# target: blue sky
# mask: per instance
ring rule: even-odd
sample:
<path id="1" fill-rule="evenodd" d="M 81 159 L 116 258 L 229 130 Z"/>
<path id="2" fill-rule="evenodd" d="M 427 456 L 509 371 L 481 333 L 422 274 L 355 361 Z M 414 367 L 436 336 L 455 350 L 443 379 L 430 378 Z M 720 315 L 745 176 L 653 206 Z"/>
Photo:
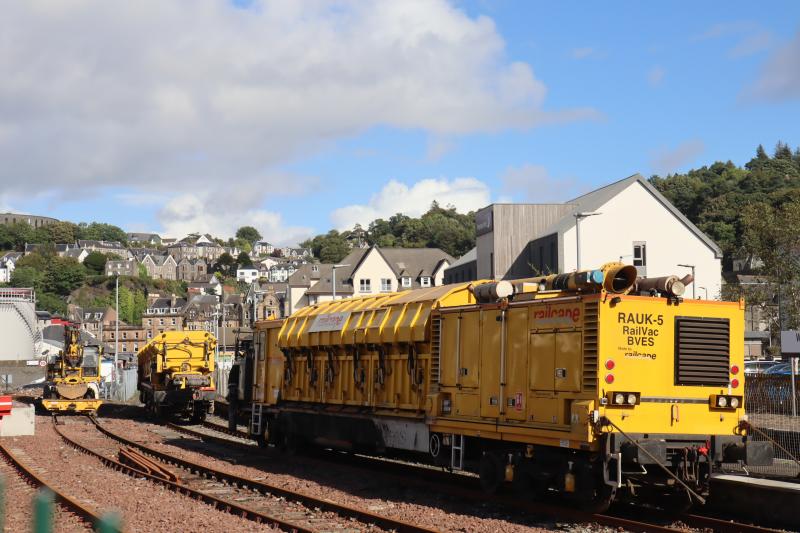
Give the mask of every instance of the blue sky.
<path id="1" fill-rule="evenodd" d="M 726 159 L 743 165 L 761 142 L 769 151 L 778 140 L 800 145 L 800 3 L 686 2 L 671 3 L 629 2 L 573 4 L 502 1 L 425 2 L 411 9 L 367 9 L 345 2 L 332 9 L 313 4 L 295 13 L 274 13 L 274 4 L 254 2 L 236 6 L 205 0 L 185 26 L 188 49 L 170 52 L 181 10 L 149 2 L 134 16 L 91 4 L 72 15 L 12 8 L 11 24 L 34 35 L 0 62 L 0 72 L 15 73 L 21 89 L 0 92 L 0 112 L 14 115 L 5 131 L 0 113 L 0 154 L 6 161 L 0 207 L 76 221 L 99 220 L 129 229 L 179 233 L 195 229 L 227 236 L 237 225 L 250 221 L 271 241 L 284 242 L 402 211 L 416 216 L 435 198 L 465 211 L 493 201 L 556 202 L 629 175 L 676 172 Z M 58 29 L 66 36 L 97 18 L 120 16 L 107 32 L 89 33 L 64 52 Z M 29 67 L 38 31 L 46 43 L 35 55 L 54 79 L 18 75 Z M 157 61 L 134 45 L 145 38 L 160 44 Z M 192 39 L 213 41 L 216 49 L 191 48 Z M 85 55 L 85 51 L 111 38 L 107 51 Z M 180 73 L 164 81 L 165 65 L 177 65 Z M 39 82 L 32 94 L 23 84 Z M 55 104 L 80 110 L 72 115 Z M 411 45 L 407 34 L 419 31 Z"/>

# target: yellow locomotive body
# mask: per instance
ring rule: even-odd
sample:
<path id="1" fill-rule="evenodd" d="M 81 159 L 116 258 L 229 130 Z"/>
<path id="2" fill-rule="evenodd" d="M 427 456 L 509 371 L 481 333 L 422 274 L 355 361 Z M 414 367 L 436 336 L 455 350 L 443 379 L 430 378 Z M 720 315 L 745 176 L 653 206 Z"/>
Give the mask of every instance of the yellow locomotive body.
<path id="1" fill-rule="evenodd" d="M 138 387 L 140 391 L 140 400 L 151 414 L 158 416 L 169 414 L 190 417 L 196 421 L 204 419 L 215 394 L 213 372 L 215 363 L 214 354 L 216 346 L 216 339 L 212 334 L 205 331 L 165 331 L 149 342 L 138 352 Z"/>
<path id="2" fill-rule="evenodd" d="M 48 361 L 46 379 L 41 402 L 44 408 L 55 414 L 72 412 L 86 414 L 95 414 L 102 403 L 99 392 L 100 374 L 100 359 L 102 355 L 102 346 L 86 345 L 80 340 L 80 330 L 73 325 L 65 325 L 64 347 L 59 354 Z"/>
<path id="3" fill-rule="evenodd" d="M 417 452 L 436 464 L 479 472 L 485 489 L 493 490 L 506 479 L 526 487 L 559 489 L 587 502 L 608 502 L 619 489 L 670 491 L 676 484 L 700 492 L 715 464 L 740 460 L 761 463 L 772 459 L 762 443 L 749 443 L 736 431 L 743 414 L 743 306 L 739 303 L 691 301 L 652 290 L 649 296 L 627 295 L 635 281 L 635 268 L 613 265 L 605 270 L 513 282 L 474 282 L 323 303 L 300 310 L 287 319 L 259 322 L 255 326 L 251 432 L 261 439 L 290 446 L 304 442 L 375 453 Z"/>

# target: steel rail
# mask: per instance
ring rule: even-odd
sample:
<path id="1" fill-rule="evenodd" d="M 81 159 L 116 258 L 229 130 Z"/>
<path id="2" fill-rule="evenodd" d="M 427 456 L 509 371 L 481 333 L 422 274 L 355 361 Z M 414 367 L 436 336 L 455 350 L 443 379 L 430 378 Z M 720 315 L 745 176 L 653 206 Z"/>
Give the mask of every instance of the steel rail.
<path id="1" fill-rule="evenodd" d="M 96 458 L 109 468 L 139 478 L 143 477 L 154 483 L 162 485 L 178 493 L 186 495 L 210 505 L 214 508 L 252 521 L 277 527 L 284 531 L 300 533 L 315 533 L 315 531 L 297 523 L 248 509 L 237 504 L 190 488 L 182 484 L 167 480 L 109 458 L 84 446 L 68 437 L 54 424 L 54 428 L 58 435 L 69 445 L 86 454 Z M 95 420 L 90 417 L 97 427 L 100 427 Z"/>
<path id="2" fill-rule="evenodd" d="M 79 502 L 57 489 L 55 485 L 44 477 L 36 473 L 13 453 L 1 440 L 0 443 L 0 451 L 6 457 L 13 467 L 19 471 L 22 476 L 27 478 L 31 481 L 38 487 L 44 487 L 53 493 L 56 501 L 65 508 L 74 513 L 87 523 L 93 530 L 97 528 L 101 520 L 100 514 L 95 510 Z M 113 529 L 119 533 L 124 533 L 124 530 L 116 527 Z"/>
<path id="3" fill-rule="evenodd" d="M 521 501 L 517 498 L 500 495 L 488 496 L 477 489 L 474 483 L 461 483 L 458 487 L 447 481 L 453 476 L 437 470 L 425 469 L 412 465 L 363 456 L 349 457 L 336 456 L 336 463 L 341 465 L 344 459 L 350 466 L 375 472 L 375 465 L 380 465 L 381 474 L 394 477 L 404 482 L 431 488 L 434 483 L 437 489 L 459 498 L 485 502 L 490 501 L 527 512 L 557 516 L 568 516 L 574 521 L 593 522 L 612 527 L 621 527 L 635 531 L 653 531 L 674 532 L 680 529 L 605 513 L 590 513 L 555 504 Z M 691 527 L 708 528 L 721 532 L 733 532 L 755 533 L 776 532 L 780 530 L 747 524 L 694 513 L 672 516 L 665 512 L 654 509 L 649 511 L 663 521 L 674 519 Z M 254 446 L 237 441 L 196 431 L 184 426 L 168 423 L 168 427 L 182 433 L 207 441 L 252 451 Z M 203 423 L 204 427 L 216 430 L 222 426 L 211 423 Z"/>
<path id="4" fill-rule="evenodd" d="M 105 435 L 129 446 L 137 448 L 146 454 L 154 457 L 169 464 L 173 464 L 204 476 L 226 482 L 233 485 L 264 493 L 268 493 L 286 498 L 312 508 L 317 508 L 345 517 L 352 518 L 364 523 L 373 524 L 379 527 L 401 533 L 431 533 L 437 530 L 381 515 L 344 504 L 330 501 L 274 485 L 240 476 L 201 465 L 185 459 L 181 459 L 118 435 L 107 429 L 95 419 L 91 419 L 96 427 Z"/>
<path id="5" fill-rule="evenodd" d="M 247 432 L 236 429 L 231 429 L 225 426 L 206 421 L 204 421 L 200 424 L 204 427 L 226 434 L 236 437 L 249 440 L 254 440 L 252 436 Z"/>

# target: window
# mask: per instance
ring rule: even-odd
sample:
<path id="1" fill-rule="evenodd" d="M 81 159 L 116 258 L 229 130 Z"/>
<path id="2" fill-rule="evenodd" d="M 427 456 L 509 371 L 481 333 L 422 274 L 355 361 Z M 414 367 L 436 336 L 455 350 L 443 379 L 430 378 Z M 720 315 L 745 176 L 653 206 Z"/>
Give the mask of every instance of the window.
<path id="1" fill-rule="evenodd" d="M 402 286 L 405 287 L 411 287 L 412 283 L 412 281 L 410 277 L 402 277 Z"/>
<path id="2" fill-rule="evenodd" d="M 646 242 L 634 242 L 633 247 L 633 265 L 639 267 L 646 266 Z"/>
<path id="3" fill-rule="evenodd" d="M 172 325 L 176 325 L 176 319 L 174 318 L 172 318 Z"/>
<path id="4" fill-rule="evenodd" d="M 427 276 L 424 276 L 420 278 L 420 282 L 422 287 L 430 287 L 431 285 L 431 278 Z"/>
<path id="5" fill-rule="evenodd" d="M 387 278 L 382 278 L 381 281 L 381 291 L 384 292 L 391 292 L 392 290 L 392 284 L 391 279 Z"/>
<path id="6" fill-rule="evenodd" d="M 123 339 L 127 339 L 127 332 L 122 331 L 124 332 L 122 332 L 122 337 Z"/>
<path id="7" fill-rule="evenodd" d="M 152 338 L 152 332 L 153 331 L 149 330 L 147 332 L 147 338 L 150 339 Z"/>
<path id="8" fill-rule="evenodd" d="M 162 318 L 160 319 L 159 320 L 159 324 L 163 326 L 164 324 L 164 319 Z"/>
<path id="9" fill-rule="evenodd" d="M 369 279 L 361 279 L 360 278 L 359 283 L 360 292 L 364 293 L 365 292 L 371 292 L 371 280 Z"/>

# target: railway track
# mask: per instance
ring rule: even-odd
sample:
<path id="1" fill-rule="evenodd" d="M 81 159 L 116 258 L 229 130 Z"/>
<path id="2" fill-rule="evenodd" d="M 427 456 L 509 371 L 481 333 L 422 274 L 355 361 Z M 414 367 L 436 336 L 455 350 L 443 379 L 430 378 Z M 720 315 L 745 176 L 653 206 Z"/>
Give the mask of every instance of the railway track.
<path id="1" fill-rule="evenodd" d="M 457 486 L 453 484 L 452 474 L 399 462 L 376 458 L 329 453 L 316 455 L 315 457 L 334 457 L 337 464 L 347 463 L 355 467 L 374 472 L 379 469 L 382 474 L 393 476 L 404 483 L 414 484 L 448 493 L 456 497 L 482 502 L 490 501 L 525 512 L 562 517 L 566 516 L 572 521 L 593 523 L 635 531 L 658 531 L 667 532 L 684 531 L 685 527 L 718 532 L 733 532 L 754 533 L 775 532 L 779 530 L 733 521 L 696 513 L 673 515 L 657 509 L 619 509 L 625 513 L 588 513 L 555 504 L 538 502 L 524 502 L 512 496 L 501 495 L 489 496 L 481 492 L 476 479 L 461 477 Z M 205 441 L 252 452 L 254 445 L 172 423 L 167 423 L 168 428 Z M 246 433 L 209 422 L 202 422 L 202 428 L 241 439 L 250 439 Z M 643 512 L 648 514 L 647 520 L 632 517 Z"/>
<path id="2" fill-rule="evenodd" d="M 91 507 L 76 500 L 61 490 L 53 483 L 48 480 L 41 472 L 37 472 L 37 468 L 26 462 L 24 452 L 9 445 L 0 439 L 0 452 L 8 463 L 25 479 L 38 488 L 44 488 L 53 493 L 55 501 L 65 510 L 79 517 L 87 525 L 87 530 L 98 529 L 102 519 L 100 513 Z M 122 529 L 116 527 L 107 522 L 104 527 L 111 527 L 105 531 L 115 531 L 119 533 L 124 533 Z"/>
<path id="3" fill-rule="evenodd" d="M 382 529 L 411 533 L 429 533 L 433 530 L 359 509 L 310 496 L 256 480 L 249 479 L 179 458 L 130 440 L 107 429 L 94 418 L 90 418 L 95 428 L 108 438 L 125 446 L 119 450 L 126 460 L 118 461 L 84 445 L 55 428 L 60 437 L 71 446 L 98 459 L 111 468 L 128 474 L 146 478 L 177 492 L 190 496 L 214 507 L 256 522 L 272 525 L 286 531 L 309 533 L 335 529 L 344 532 L 362 531 L 376 526 Z"/>

